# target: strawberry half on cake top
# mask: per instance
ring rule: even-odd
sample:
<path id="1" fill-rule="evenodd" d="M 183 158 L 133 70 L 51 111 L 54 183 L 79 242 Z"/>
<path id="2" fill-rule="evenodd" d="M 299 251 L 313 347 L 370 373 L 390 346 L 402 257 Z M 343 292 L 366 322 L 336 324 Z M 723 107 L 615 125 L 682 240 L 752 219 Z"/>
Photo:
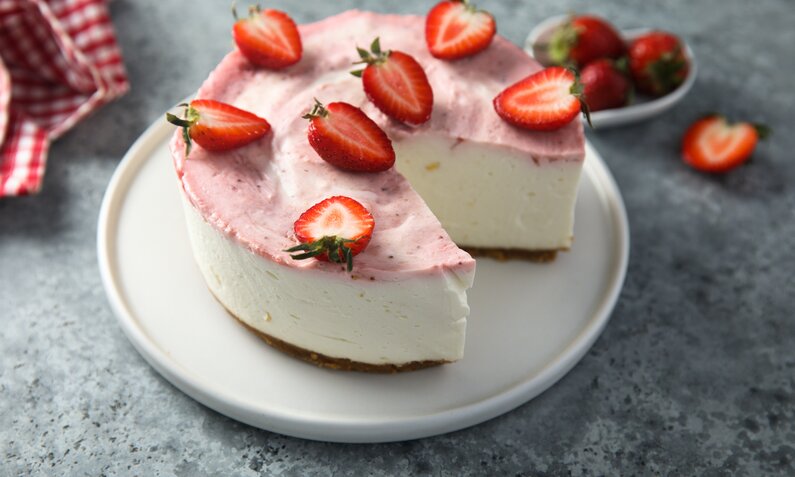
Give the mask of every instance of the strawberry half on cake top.
<path id="1" fill-rule="evenodd" d="M 187 158 L 183 132 L 176 132 L 170 146 L 180 184 L 193 251 L 210 290 L 232 315 L 275 347 L 319 365 L 339 369 L 388 372 L 410 370 L 457 361 L 463 357 L 468 308 L 466 293 L 475 279 L 475 255 L 549 260 L 572 244 L 574 204 L 584 156 L 583 125 L 577 117 L 551 131 L 532 131 L 504 119 L 494 109 L 495 96 L 543 68 L 517 47 L 498 35 L 466 56 L 447 59 L 432 55 L 426 35 L 426 17 L 349 11 L 315 23 L 298 26 L 303 56 L 293 65 L 276 69 L 254 64 L 237 48 L 226 56 L 201 87 L 195 97 L 215 100 L 249 112 L 270 123 L 271 132 L 239 148 L 213 152 L 195 143 Z M 541 114 L 534 104 L 510 104 L 516 114 Z M 350 169 L 354 158 L 379 162 L 375 168 Z M 374 58 L 361 59 L 376 37 L 380 41 Z M 568 94 L 569 84 L 549 86 L 553 93 Z M 455 32 L 437 33 L 446 42 L 456 44 Z M 350 71 L 371 68 L 364 82 Z M 469 10 L 460 10 L 460 21 L 468 21 Z"/>

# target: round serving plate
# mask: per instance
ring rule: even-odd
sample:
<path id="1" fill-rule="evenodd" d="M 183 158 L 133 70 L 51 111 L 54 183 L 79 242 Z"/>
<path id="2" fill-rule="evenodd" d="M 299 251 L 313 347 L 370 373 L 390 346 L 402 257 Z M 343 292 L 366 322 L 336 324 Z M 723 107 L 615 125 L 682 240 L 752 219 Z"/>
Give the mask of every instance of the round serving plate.
<path id="1" fill-rule="evenodd" d="M 230 318 L 209 292 L 191 254 L 176 178 L 167 144 L 174 127 L 158 120 L 133 145 L 115 172 L 105 195 L 98 223 L 98 251 L 101 274 L 109 301 L 127 337 L 151 366 L 182 391 L 207 406 L 234 419 L 270 431 L 309 439 L 343 442 L 380 442 L 412 439 L 444 433 L 475 425 L 504 413 L 532 399 L 564 376 L 582 357 L 601 333 L 617 300 L 626 273 L 629 245 L 628 224 L 621 195 L 604 162 L 590 145 L 586 145 L 586 158 L 576 208 L 575 245 L 549 265 L 515 261 L 501 263 L 486 259 L 478 260 L 475 283 L 469 294 L 470 307 L 465 358 L 459 362 L 425 370 L 389 375 L 334 371 L 318 368 L 277 352 Z"/>

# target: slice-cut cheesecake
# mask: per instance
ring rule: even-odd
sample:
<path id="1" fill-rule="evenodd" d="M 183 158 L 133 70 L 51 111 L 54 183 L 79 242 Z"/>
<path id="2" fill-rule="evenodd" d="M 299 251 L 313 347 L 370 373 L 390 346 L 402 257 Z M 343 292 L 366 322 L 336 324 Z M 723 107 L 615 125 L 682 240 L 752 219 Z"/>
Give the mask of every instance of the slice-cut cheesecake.
<path id="1" fill-rule="evenodd" d="M 424 18 L 351 11 L 300 28 L 304 57 L 294 66 L 276 71 L 254 67 L 237 49 L 225 57 L 198 92 L 196 97 L 219 100 L 268 119 L 273 133 L 245 147 L 219 154 L 195 146 L 187 160 L 182 136 L 176 133 L 171 144 L 195 257 L 211 291 L 230 313 L 273 346 L 323 366 L 370 371 L 409 370 L 457 360 L 463 356 L 467 312 L 466 292 L 474 280 L 475 262 L 467 252 L 547 258 L 571 245 L 574 202 L 584 154 L 583 126 L 576 120 L 554 132 L 533 132 L 509 126 L 494 111 L 491 100 L 507 86 L 541 68 L 522 51 L 499 36 L 480 54 L 450 63 L 431 57 L 424 42 Z M 359 107 L 393 139 L 397 167 L 380 173 L 350 173 L 324 162 L 307 142 L 307 121 L 302 118 L 318 98 L 322 102 L 343 101 Z M 377 36 L 384 48 L 409 52 L 423 67 L 435 94 L 431 120 L 414 128 L 387 118 L 365 97 L 360 80 L 350 74 L 357 46 L 367 46 Z M 292 225 L 305 210 L 324 199 L 341 195 L 355 199 L 370 211 L 376 224 L 369 246 L 357 257 L 351 273 L 343 265 L 313 260 L 295 261 L 285 250 L 297 244 Z"/>
<path id="2" fill-rule="evenodd" d="M 568 160 L 529 159 L 525 152 L 497 149 L 493 145 L 452 138 L 428 137 L 413 137 L 396 144 L 397 158 L 396 167 L 408 180 L 439 219 L 454 242 L 474 255 L 486 255 L 498 258 L 525 258 L 537 261 L 553 260 L 557 251 L 569 249 L 573 239 L 574 204 L 582 164 L 581 160 Z"/>

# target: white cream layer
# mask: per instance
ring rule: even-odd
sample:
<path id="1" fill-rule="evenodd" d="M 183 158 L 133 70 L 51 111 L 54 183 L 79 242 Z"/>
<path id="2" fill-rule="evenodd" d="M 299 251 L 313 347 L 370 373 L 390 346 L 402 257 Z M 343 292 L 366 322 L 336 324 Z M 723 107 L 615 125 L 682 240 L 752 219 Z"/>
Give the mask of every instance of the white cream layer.
<path id="1" fill-rule="evenodd" d="M 187 226 L 195 257 L 209 288 L 231 313 L 250 326 L 273 337 L 319 354 L 371 364 L 405 364 L 413 361 L 434 360 L 455 361 L 463 356 L 466 322 L 469 309 L 466 299 L 466 290 L 472 286 L 474 271 L 461 276 L 445 269 L 441 273 L 416 276 L 400 281 L 355 280 L 331 271 L 307 273 L 303 270 L 285 266 L 251 252 L 226 236 L 205 221 L 188 201 L 184 200 Z"/>
<path id="2" fill-rule="evenodd" d="M 553 250 L 570 248 L 572 241 L 575 203 L 579 178 L 582 166 L 582 161 L 531 161 L 513 150 L 436 136 L 410 137 L 394 144 L 397 156 L 396 167 L 409 181 L 439 220 L 454 242 L 460 246 L 531 250 Z"/>

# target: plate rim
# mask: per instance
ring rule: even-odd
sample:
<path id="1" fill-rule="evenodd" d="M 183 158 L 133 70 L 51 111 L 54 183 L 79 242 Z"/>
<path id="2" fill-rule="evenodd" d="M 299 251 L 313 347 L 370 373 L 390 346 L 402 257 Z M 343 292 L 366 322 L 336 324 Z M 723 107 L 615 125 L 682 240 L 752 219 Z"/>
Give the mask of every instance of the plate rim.
<path id="1" fill-rule="evenodd" d="M 364 418 L 360 419 L 257 408 L 246 401 L 203 384 L 204 380 L 167 355 L 146 333 L 126 303 L 113 257 L 116 245 L 113 239 L 119 217 L 117 213 L 141 167 L 151 158 L 152 152 L 165 142 L 174 128 L 158 119 L 151 124 L 131 146 L 115 170 L 103 197 L 97 225 L 97 251 L 100 276 L 108 301 L 126 336 L 146 362 L 174 386 L 198 402 L 229 417 L 255 427 L 278 433 L 312 440 L 353 443 L 370 443 L 404 441 L 452 432 L 484 422 L 514 409 L 543 393 L 570 371 L 593 345 L 605 327 L 619 297 L 627 273 L 630 244 L 628 217 L 621 193 L 606 164 L 594 147 L 586 140 L 586 155 L 592 161 L 586 161 L 584 168 L 595 179 L 597 192 L 604 196 L 613 222 L 611 227 L 616 235 L 616 259 L 610 285 L 595 308 L 591 319 L 565 347 L 537 373 L 488 398 L 462 406 L 423 416 Z"/>

